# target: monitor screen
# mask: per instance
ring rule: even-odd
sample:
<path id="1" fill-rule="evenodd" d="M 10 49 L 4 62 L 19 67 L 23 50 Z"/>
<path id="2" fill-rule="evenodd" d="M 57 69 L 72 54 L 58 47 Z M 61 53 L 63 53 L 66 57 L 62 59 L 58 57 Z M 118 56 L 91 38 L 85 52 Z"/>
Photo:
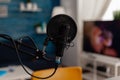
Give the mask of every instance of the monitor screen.
<path id="1" fill-rule="evenodd" d="M 107 55 L 107 56 L 120 57 L 120 21 L 118 20 L 114 20 L 116 21 L 84 21 L 83 30 L 84 28 L 83 35 L 83 49 L 86 53 L 87 52 L 98 54 Z"/>

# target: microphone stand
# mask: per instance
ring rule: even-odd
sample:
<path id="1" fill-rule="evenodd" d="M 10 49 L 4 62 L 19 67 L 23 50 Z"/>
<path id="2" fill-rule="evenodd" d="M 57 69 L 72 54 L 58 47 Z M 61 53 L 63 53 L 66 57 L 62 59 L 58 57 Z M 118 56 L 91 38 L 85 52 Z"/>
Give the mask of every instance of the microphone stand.
<path id="1" fill-rule="evenodd" d="M 43 59 L 47 61 L 54 61 L 46 57 L 45 52 L 45 48 L 44 50 L 40 50 L 37 48 L 33 47 L 29 45 L 16 40 L 13 41 L 17 44 L 15 45 L 20 45 L 25 47 L 29 49 L 34 51 L 36 53 L 31 53 L 24 50 L 22 50 L 17 47 L 19 52 L 21 52 L 22 53 L 33 57 L 37 60 L 42 58 Z M 11 49 L 15 49 L 15 47 L 11 45 L 1 42 L 0 41 L 0 45 L 7 47 Z M 0 38 L 1 37 L 8 40 L 9 41 L 11 41 L 11 39 L 4 36 L 1 36 L 0 34 Z"/>
<path id="2" fill-rule="evenodd" d="M 76 24 L 75 24 L 74 20 L 70 17 L 66 15 L 58 15 L 51 19 L 47 26 L 47 31 L 48 37 L 45 39 L 43 48 L 44 49 L 40 50 L 36 47 L 36 48 L 24 43 L 23 43 L 20 41 L 13 40 L 10 36 L 4 34 L 0 34 L 0 38 L 1 37 L 10 41 L 13 43 L 13 46 L 0 42 L 0 45 L 2 45 L 16 50 L 17 56 L 23 68 L 30 76 L 40 79 L 45 79 L 49 78 L 54 75 L 61 61 L 60 62 L 62 55 L 63 57 L 64 48 L 66 48 L 66 46 L 70 46 L 68 44 L 73 40 L 76 34 L 77 30 Z M 41 77 L 35 76 L 31 74 L 27 71 L 23 65 L 23 64 L 20 57 L 18 53 L 20 52 L 34 57 L 36 58 L 34 59 L 43 59 L 49 61 L 54 61 L 55 63 L 55 68 L 54 72 L 50 75 L 46 77 Z M 45 54 L 46 54 L 45 49 L 46 51 L 46 47 L 48 43 L 48 41 L 52 41 L 56 46 L 57 47 L 56 50 L 56 59 L 54 60 L 50 60 L 52 59 L 47 58 Z M 19 48 L 19 45 L 21 45 L 34 51 L 35 52 L 34 54 L 24 51 Z M 55 34 L 56 32 L 58 35 L 58 36 Z M 73 36 L 68 36 L 71 35 Z M 60 28 L 61 27 L 63 28 Z"/>
<path id="3" fill-rule="evenodd" d="M 11 39 L 13 38 L 8 35 L 4 34 L 0 34 L 0 37 L 9 40 L 7 41 L 11 41 L 13 44 L 13 46 L 0 42 L 0 45 L 2 45 L 9 48 L 14 49 L 15 49 L 15 50 L 17 54 L 18 59 L 22 67 L 28 75 L 29 75 L 36 78 L 41 79 L 46 79 L 52 77 L 55 73 L 58 67 L 58 63 L 55 62 L 55 65 L 53 73 L 48 76 L 44 77 L 40 77 L 33 75 L 26 70 L 28 69 L 25 68 L 19 55 L 19 52 L 21 52 L 28 55 L 35 57 L 37 59 L 43 59 L 47 61 L 54 61 L 56 60 L 52 60 L 48 58 L 47 58 L 45 54 L 46 54 L 45 51 L 47 45 L 49 40 L 49 38 L 45 38 L 47 39 L 45 40 L 43 50 L 39 50 L 35 45 L 34 43 L 34 46 L 36 47 L 33 47 L 21 42 L 22 41 L 18 41 Z M 30 53 L 22 50 L 20 49 L 19 48 L 20 45 L 25 46 L 23 47 L 29 48 L 35 51 L 35 54 Z M 33 43 L 35 42 L 31 39 L 33 42 Z"/>

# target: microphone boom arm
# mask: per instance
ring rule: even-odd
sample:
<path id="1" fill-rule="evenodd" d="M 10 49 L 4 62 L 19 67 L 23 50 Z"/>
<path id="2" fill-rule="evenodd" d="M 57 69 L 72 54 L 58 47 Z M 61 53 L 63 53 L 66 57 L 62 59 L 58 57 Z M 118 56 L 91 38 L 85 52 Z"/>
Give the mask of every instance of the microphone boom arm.
<path id="1" fill-rule="evenodd" d="M 28 52 L 24 50 L 22 50 L 17 47 L 18 51 L 24 54 L 31 56 L 37 60 L 41 58 L 47 61 L 54 61 L 46 57 L 43 51 L 41 50 L 39 50 L 39 49 L 29 45 L 16 40 L 14 40 L 14 41 L 16 45 L 20 45 L 25 47 L 34 51 L 34 53 Z M 7 47 L 11 49 L 15 49 L 15 47 L 11 45 L 1 42 L 0 41 L 0 45 Z M 4 34 L 0 34 L 0 37 L 5 39 L 9 41 L 11 41 L 11 39 L 6 36 L 8 35 Z"/>

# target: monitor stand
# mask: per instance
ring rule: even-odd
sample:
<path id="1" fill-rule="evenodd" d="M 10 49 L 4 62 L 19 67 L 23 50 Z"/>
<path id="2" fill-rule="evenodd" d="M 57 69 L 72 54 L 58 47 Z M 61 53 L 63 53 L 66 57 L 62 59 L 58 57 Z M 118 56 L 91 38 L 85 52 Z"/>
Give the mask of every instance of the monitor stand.
<path id="1" fill-rule="evenodd" d="M 120 66 L 120 59 L 115 58 L 101 55 L 95 54 L 91 54 L 83 53 L 81 56 L 81 64 L 84 70 L 85 69 L 86 69 L 92 72 L 93 72 L 94 76 L 93 74 L 93 79 L 90 80 L 100 80 L 101 79 L 97 79 L 97 75 L 99 74 L 107 77 L 113 77 L 120 76 L 120 72 L 119 74 L 120 70 L 119 68 Z M 89 80 L 91 79 L 87 79 Z"/>

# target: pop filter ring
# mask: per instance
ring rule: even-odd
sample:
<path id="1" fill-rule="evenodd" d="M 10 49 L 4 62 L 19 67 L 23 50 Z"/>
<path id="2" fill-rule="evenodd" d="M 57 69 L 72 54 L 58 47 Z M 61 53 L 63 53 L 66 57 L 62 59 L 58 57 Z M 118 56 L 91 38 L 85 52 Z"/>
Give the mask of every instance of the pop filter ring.
<path id="1" fill-rule="evenodd" d="M 64 14 L 59 14 L 61 15 L 57 15 L 50 19 L 50 20 L 47 25 L 47 33 L 48 37 L 55 40 L 55 39 L 60 36 L 62 35 L 58 34 L 59 33 L 59 29 L 64 25 L 69 25 L 70 29 L 67 38 L 68 36 L 68 41 L 66 42 L 70 43 L 75 37 L 77 32 L 77 28 L 76 24 L 73 19 L 69 16 Z"/>

